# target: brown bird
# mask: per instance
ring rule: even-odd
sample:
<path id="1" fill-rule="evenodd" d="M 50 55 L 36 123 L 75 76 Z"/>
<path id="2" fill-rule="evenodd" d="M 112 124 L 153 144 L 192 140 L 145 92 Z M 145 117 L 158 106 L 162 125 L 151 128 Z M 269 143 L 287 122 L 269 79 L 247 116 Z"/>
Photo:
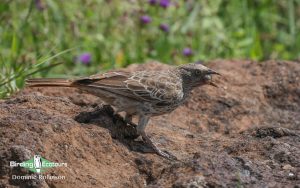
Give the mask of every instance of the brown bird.
<path id="1" fill-rule="evenodd" d="M 212 74 L 220 74 L 200 64 L 191 63 L 183 65 L 177 67 L 173 67 L 168 70 L 152 71 L 141 71 L 129 72 L 117 71 L 94 75 L 87 77 L 75 79 L 45 78 L 29 79 L 26 81 L 28 86 L 33 87 L 57 86 L 62 87 L 74 87 L 97 96 L 104 100 L 107 104 L 111 105 L 116 109 L 116 113 L 124 111 L 126 112 L 125 121 L 132 124 L 132 116 L 138 116 L 137 134 L 142 136 L 143 140 L 153 148 L 158 155 L 171 159 L 173 157 L 167 153 L 160 150 L 150 139 L 145 132 L 145 129 L 150 117 L 160 115 L 171 112 L 185 101 L 193 88 L 207 84 L 216 86 L 212 81 Z"/>

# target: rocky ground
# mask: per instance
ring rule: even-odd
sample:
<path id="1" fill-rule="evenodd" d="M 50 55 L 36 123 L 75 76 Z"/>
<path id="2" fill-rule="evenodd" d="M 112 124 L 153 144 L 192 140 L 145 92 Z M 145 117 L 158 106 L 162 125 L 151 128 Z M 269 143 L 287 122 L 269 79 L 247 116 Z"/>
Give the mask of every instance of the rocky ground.
<path id="1" fill-rule="evenodd" d="M 177 157 L 179 161 L 169 161 L 154 154 L 150 150 L 142 141 L 134 140 L 134 132 L 131 127 L 126 126 L 119 116 L 113 116 L 113 110 L 108 106 L 103 105 L 101 99 L 82 93 L 76 89 L 56 88 L 26 88 L 11 98 L 0 102 L 0 187 L 145 187 L 171 187 L 175 188 L 190 187 L 300 187 L 300 64 L 296 62 L 271 61 L 260 63 L 245 61 L 216 61 L 208 64 L 224 76 L 214 78 L 219 88 L 208 86 L 195 89 L 190 99 L 186 104 L 169 114 L 153 118 L 147 128 L 147 132 L 160 148 L 166 150 Z M 20 175 L 31 174 L 26 169 L 18 167 L 14 168 L 9 167 L 9 161 L 24 161 L 30 159 L 34 154 L 38 154 L 50 161 L 68 163 L 68 167 L 54 168 L 47 170 L 45 174 L 65 176 L 66 180 L 13 180 L 12 175 Z M 142 65 L 132 65 L 127 70 L 146 69 L 161 69 L 168 66 L 154 63 L 149 63 Z"/>

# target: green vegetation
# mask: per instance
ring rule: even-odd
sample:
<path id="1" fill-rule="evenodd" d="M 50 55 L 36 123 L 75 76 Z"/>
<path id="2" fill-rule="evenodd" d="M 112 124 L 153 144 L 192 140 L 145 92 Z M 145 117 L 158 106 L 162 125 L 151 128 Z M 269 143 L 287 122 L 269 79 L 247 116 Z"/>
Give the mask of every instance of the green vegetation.
<path id="1" fill-rule="evenodd" d="M 283 1 L 271 0 L 182 0 L 130 0 L 126 1 L 114 0 L 74 0 L 70 1 L 40 0 L 21 0 L 15 1 L 3 0 L 0 4 L 0 93 L 1 97 L 6 96 L 18 88 L 23 86 L 25 77 L 35 72 L 35 76 L 52 77 L 56 76 L 85 75 L 120 67 L 135 63 L 141 63 L 151 59 L 173 64 L 177 64 L 215 59 L 250 59 L 254 60 L 275 59 L 283 59 L 292 60 L 300 58 L 300 19 L 300 0 L 287 0 Z M 64 64 L 54 67 L 57 63 Z M 68 49 L 74 49 L 65 53 Z"/>

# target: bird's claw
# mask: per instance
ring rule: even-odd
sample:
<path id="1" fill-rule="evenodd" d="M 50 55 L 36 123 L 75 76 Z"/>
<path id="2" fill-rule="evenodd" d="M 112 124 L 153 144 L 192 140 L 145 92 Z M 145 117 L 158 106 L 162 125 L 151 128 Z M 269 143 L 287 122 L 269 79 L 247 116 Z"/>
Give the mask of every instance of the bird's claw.
<path id="1" fill-rule="evenodd" d="M 178 160 L 177 157 L 171 154 L 167 151 L 163 151 L 159 150 L 160 151 L 156 151 L 156 152 L 158 155 L 163 157 L 169 160 L 173 161 L 177 161 Z"/>
<path id="2" fill-rule="evenodd" d="M 158 155 L 172 161 L 174 160 L 178 160 L 175 156 L 166 151 L 163 151 L 158 148 L 151 140 L 146 134 L 142 134 L 142 137 L 145 142 L 149 145 L 150 145 L 157 155 Z"/>
<path id="3" fill-rule="evenodd" d="M 126 123 L 126 124 L 136 128 L 138 126 L 136 124 L 131 121 L 129 121 L 125 119 L 122 120 Z"/>

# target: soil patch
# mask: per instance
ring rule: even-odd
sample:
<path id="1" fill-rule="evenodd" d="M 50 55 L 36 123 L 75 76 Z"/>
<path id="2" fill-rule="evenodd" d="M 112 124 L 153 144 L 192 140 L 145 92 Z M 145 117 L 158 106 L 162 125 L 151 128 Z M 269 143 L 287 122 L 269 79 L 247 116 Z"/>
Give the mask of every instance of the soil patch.
<path id="1" fill-rule="evenodd" d="M 259 63 L 247 61 L 214 61 L 207 65 L 219 72 L 224 76 L 214 78 L 219 88 L 205 86 L 194 90 L 189 100 L 185 104 L 169 114 L 152 118 L 147 131 L 152 138 L 159 146 L 177 157 L 180 161 L 169 161 L 152 153 L 142 141 L 133 141 L 136 136 L 135 128 L 125 124 L 120 115 L 114 115 L 113 110 L 110 106 L 104 105 L 101 99 L 81 92 L 75 89 L 61 88 L 26 88 L 9 99 L 0 101 L 0 187 L 162 187 L 296 187 L 300 185 L 300 64 L 296 62 L 270 61 Z M 14 180 L 11 175 L 22 175 L 31 174 L 28 170 L 18 167 L 13 168 L 9 166 L 10 161 L 16 161 L 21 162 L 32 158 L 36 153 L 50 161 L 67 163 L 69 167 L 53 168 L 46 171 L 44 175 L 66 176 L 66 180 Z M 162 69 L 168 66 L 157 63 L 149 63 L 140 65 L 131 65 L 127 70 Z"/>

